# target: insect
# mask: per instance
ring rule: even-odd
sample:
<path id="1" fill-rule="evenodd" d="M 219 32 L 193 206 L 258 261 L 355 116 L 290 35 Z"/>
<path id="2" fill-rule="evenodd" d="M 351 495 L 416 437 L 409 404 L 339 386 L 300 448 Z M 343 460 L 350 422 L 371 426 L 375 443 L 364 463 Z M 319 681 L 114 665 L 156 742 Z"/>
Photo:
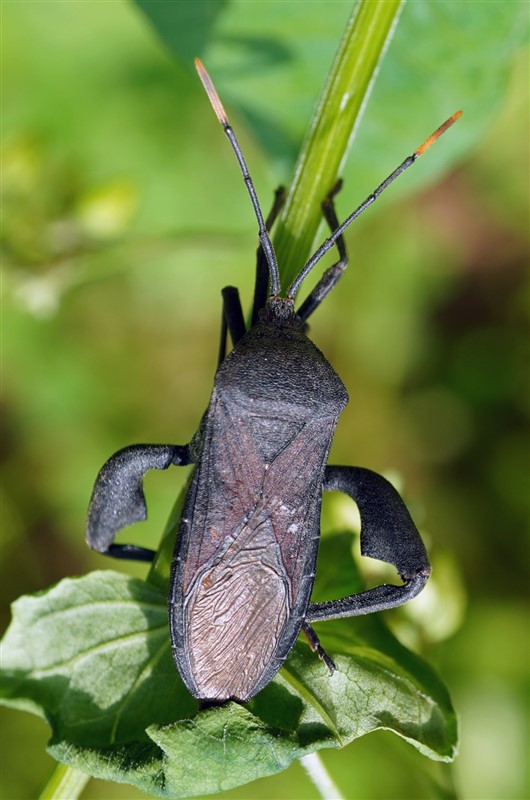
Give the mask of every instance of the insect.
<path id="1" fill-rule="evenodd" d="M 331 671 L 335 668 L 310 624 L 315 621 L 366 614 L 400 605 L 420 593 L 432 569 L 422 540 L 399 494 L 381 475 L 361 467 L 327 466 L 327 458 L 338 418 L 348 399 L 345 387 L 326 359 L 305 334 L 305 322 L 340 279 L 348 261 L 342 232 L 461 115 L 458 111 L 408 158 L 339 226 L 331 193 L 322 206 L 331 233 L 284 292 L 269 231 L 283 201 L 278 191 L 273 209 L 265 222 L 241 149 L 213 85 L 200 60 L 195 64 L 211 103 L 238 160 L 259 226 L 259 246 L 251 327 L 247 332 L 237 288 L 224 288 L 219 363 L 208 408 L 192 441 L 186 445 L 134 445 L 119 451 L 106 462 L 96 480 L 88 512 L 87 541 L 90 547 L 112 557 L 151 561 L 155 552 L 133 545 L 113 543 L 118 531 L 148 515 L 142 485 L 145 471 L 194 464 L 174 550 L 168 602 L 171 643 L 176 666 L 190 693 L 203 702 L 248 701 L 272 679 L 288 656 L 301 630 Z M 361 518 L 361 554 L 395 565 L 404 584 L 385 584 L 339 600 L 311 604 L 320 529 L 321 492 L 332 490 L 346 493 L 357 503 Z M 302 282 L 320 259 L 335 245 L 340 259 L 322 275 L 304 302 L 295 310 L 294 299 Z M 234 347 L 226 356 L 228 332 Z"/>

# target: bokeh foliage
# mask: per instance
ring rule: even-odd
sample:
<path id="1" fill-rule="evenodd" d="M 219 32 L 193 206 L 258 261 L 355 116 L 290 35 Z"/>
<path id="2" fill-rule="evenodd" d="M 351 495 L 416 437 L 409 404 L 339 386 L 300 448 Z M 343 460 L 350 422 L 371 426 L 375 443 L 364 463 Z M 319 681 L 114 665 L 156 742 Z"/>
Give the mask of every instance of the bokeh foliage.
<path id="1" fill-rule="evenodd" d="M 3 3 L 5 34 L 3 52 L 4 329 L 3 602 L 46 586 L 64 576 L 102 567 L 101 559 L 85 551 L 82 530 L 91 481 L 105 456 L 131 441 L 188 441 L 207 400 L 215 361 L 220 287 L 232 282 L 250 293 L 254 222 L 230 154 L 186 60 L 200 46 L 237 125 L 264 203 L 276 184 L 289 179 L 293 159 L 350 9 L 346 3 L 283 3 L 279 22 L 275 3 L 200 3 L 213 12 L 211 22 L 176 63 L 170 59 L 135 8 L 127 3 L 65 4 L 46 0 L 38 4 Z M 431 588 L 410 609 L 388 616 L 397 630 L 438 664 L 463 714 L 463 744 L 455 775 L 465 797 L 523 798 L 529 794 L 523 771 L 527 749 L 524 710 L 527 564 L 523 280 L 527 258 L 528 90 L 525 3 L 432 3 L 407 5 L 392 46 L 400 71 L 386 61 L 349 160 L 339 209 L 344 215 L 455 106 L 466 105 L 460 125 L 382 205 L 349 233 L 352 268 L 312 325 L 312 335 L 347 384 L 351 400 L 338 429 L 332 460 L 399 472 L 414 514 L 428 538 L 436 570 Z M 426 797 L 447 791 L 447 777 L 390 736 L 380 732 L 323 758 L 347 797 Z M 15 799 L 35 795 L 52 763 L 43 753 L 48 731 L 37 719 L 6 713 L 4 796 Z M 150 521 L 133 534 L 141 543 L 156 543 L 182 478 L 176 474 L 149 476 Z M 313 797 L 314 791 L 296 763 L 284 774 L 252 785 L 254 797 Z M 85 797 L 133 797 L 133 790 L 92 782 Z M 329 503 L 325 521 L 336 526 L 350 511 Z M 437 188 L 426 184 L 450 162 L 454 169 Z M 230 791 L 230 797 L 249 797 L 247 789 Z M 407 39 L 407 24 L 416 26 L 414 39 Z M 304 5 L 304 27 L 295 14 Z M 413 186 L 422 194 L 404 199 Z M 139 576 L 141 567 L 122 567 Z"/>

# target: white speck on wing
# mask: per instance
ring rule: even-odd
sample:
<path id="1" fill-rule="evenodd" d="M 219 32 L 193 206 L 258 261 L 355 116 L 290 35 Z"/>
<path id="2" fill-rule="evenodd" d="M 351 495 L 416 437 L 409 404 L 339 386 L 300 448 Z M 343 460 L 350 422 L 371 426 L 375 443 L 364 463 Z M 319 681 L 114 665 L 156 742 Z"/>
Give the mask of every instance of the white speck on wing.
<path id="1" fill-rule="evenodd" d="M 293 523 L 288 527 L 287 532 L 291 534 L 296 534 L 298 530 L 299 526 L 297 523 Z"/>

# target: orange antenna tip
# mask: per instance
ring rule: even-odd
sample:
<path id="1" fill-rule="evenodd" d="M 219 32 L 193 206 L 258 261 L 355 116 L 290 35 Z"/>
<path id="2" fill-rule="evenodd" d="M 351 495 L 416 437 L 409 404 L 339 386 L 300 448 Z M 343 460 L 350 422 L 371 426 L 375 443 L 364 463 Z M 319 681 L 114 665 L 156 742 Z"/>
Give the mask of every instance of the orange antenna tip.
<path id="1" fill-rule="evenodd" d="M 463 112 L 460 110 L 456 112 L 439 127 L 434 133 L 429 136 L 419 148 L 418 147 L 414 154 L 417 158 L 424 153 L 441 135 L 459 119 Z"/>
<path id="2" fill-rule="evenodd" d="M 226 113 L 219 97 L 212 81 L 201 60 L 197 57 L 195 60 L 196 69 L 212 106 L 219 121 L 223 126 L 227 125 L 228 121 Z"/>

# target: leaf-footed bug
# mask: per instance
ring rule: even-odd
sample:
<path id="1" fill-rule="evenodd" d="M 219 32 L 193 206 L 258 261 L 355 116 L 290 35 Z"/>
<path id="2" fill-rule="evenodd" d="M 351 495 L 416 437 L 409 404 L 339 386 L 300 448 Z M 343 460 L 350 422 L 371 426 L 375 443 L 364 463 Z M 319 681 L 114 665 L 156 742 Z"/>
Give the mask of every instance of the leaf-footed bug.
<path id="1" fill-rule="evenodd" d="M 135 545 L 114 544 L 117 531 L 147 516 L 142 484 L 146 470 L 194 464 L 176 541 L 169 590 L 169 619 L 172 650 L 178 670 L 190 693 L 204 702 L 248 701 L 269 682 L 284 663 L 301 629 L 331 671 L 335 665 L 323 650 L 311 625 L 314 621 L 366 614 L 400 605 L 420 593 L 431 571 L 425 547 L 399 494 L 384 477 L 361 467 L 327 466 L 327 459 L 337 421 L 348 400 L 345 387 L 326 359 L 305 334 L 304 323 L 339 280 L 348 262 L 342 232 L 461 115 L 457 112 L 439 128 L 381 184 L 341 225 L 337 224 L 332 192 L 323 204 L 323 213 L 332 231 L 284 292 L 269 231 L 283 201 L 279 191 L 271 213 L 265 222 L 240 146 L 209 76 L 198 58 L 196 67 L 212 105 L 236 155 L 258 223 L 260 243 L 250 330 L 246 328 L 238 291 L 232 287 L 223 288 L 223 310 L 219 361 L 210 402 L 195 436 L 188 445 L 134 445 L 119 451 L 107 461 L 97 477 L 88 511 L 87 542 L 93 549 L 114 557 L 150 561 L 155 552 Z M 361 515 L 361 554 L 395 565 L 403 585 L 385 584 L 348 597 L 323 603 L 310 603 L 320 532 L 321 495 L 328 490 L 344 492 L 356 502 Z M 336 244 L 340 259 L 326 271 L 296 312 L 293 303 L 299 287 L 318 261 Z M 233 350 L 226 356 L 227 334 L 232 338 Z"/>

